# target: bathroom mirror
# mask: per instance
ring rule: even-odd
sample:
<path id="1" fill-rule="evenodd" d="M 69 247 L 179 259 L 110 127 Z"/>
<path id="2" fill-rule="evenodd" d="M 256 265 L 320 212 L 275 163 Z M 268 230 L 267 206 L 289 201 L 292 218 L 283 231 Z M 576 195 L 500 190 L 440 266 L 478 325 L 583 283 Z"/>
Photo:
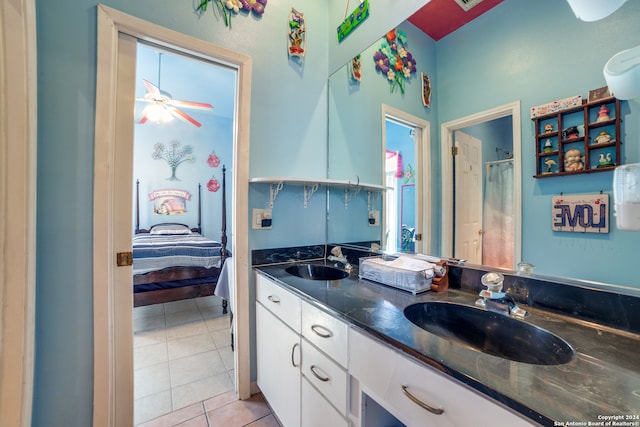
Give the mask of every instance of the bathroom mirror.
<path id="1" fill-rule="evenodd" d="M 431 242 L 431 255 L 448 255 L 443 225 L 447 220 L 443 194 L 442 159 L 447 148 L 441 125 L 519 101 L 520 119 L 510 125 L 519 127 L 522 151 L 506 146 L 492 152 L 495 161 L 506 160 L 510 154 L 523 165 L 519 183 L 514 180 L 515 191 L 525 196 L 522 235 L 522 260 L 534 263 L 537 273 L 594 280 L 623 285 L 637 282 L 622 266 L 624 262 L 616 253 L 632 247 L 637 235 L 612 229 L 608 235 L 560 234 L 551 229 L 551 196 L 562 192 L 583 193 L 611 190 L 611 172 L 605 172 L 564 178 L 533 179 L 535 168 L 534 130 L 529 115 L 529 107 L 580 93 L 586 98 L 587 91 L 606 84 L 602 75 L 602 67 L 614 53 L 639 43 L 640 33 L 630 22 L 640 14 L 638 5 L 628 1 L 623 9 L 600 23 L 587 24 L 576 19 L 566 2 L 546 1 L 539 6 L 518 2 L 503 2 L 465 27 L 436 42 L 422 44 L 412 33 L 416 28 L 408 25 L 409 50 L 417 57 L 418 73 L 404 94 L 390 93 L 389 83 L 374 69 L 372 56 L 383 34 L 362 55 L 362 77 L 359 83 L 351 82 L 347 64 L 329 77 L 328 178 L 382 184 L 382 103 L 410 113 L 430 123 L 430 169 L 435 173 L 426 191 L 433 204 L 432 218 L 424 237 Z M 327 241 L 333 243 L 383 241 L 383 229 L 367 226 L 367 194 L 362 192 L 346 207 L 337 191 L 332 190 L 328 210 Z M 623 109 L 626 116 L 625 141 L 638 140 L 636 101 Z M 435 90 L 431 95 L 432 108 L 425 108 L 417 88 L 420 71 L 428 75 Z M 621 266 L 614 278 L 589 261 L 591 251 L 598 251 L 600 265 Z M 625 163 L 640 162 L 640 151 L 636 144 L 625 144 Z M 560 54 L 563 49 L 573 52 L 589 52 L 574 63 Z M 482 31 L 482 25 L 492 27 L 500 30 Z M 482 65 L 475 69 L 472 59 L 482 61 Z M 540 33 L 543 24 L 554 31 Z M 357 229 L 358 233 L 342 233 L 347 229 Z M 356 215 L 357 226 L 350 225 Z M 480 40 L 485 48 L 478 49 Z"/>

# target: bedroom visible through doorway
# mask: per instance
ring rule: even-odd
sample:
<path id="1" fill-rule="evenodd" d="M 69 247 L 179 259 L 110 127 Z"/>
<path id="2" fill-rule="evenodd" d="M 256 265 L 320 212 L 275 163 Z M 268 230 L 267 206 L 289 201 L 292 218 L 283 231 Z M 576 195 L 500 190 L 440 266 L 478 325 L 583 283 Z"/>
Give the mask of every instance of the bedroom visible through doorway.
<path id="1" fill-rule="evenodd" d="M 232 227 L 229 202 L 233 197 L 233 186 L 226 176 L 233 176 L 234 137 L 236 102 L 237 72 L 230 67 L 138 40 L 136 47 L 133 174 L 132 191 L 134 195 L 132 218 L 134 293 L 133 334 L 134 378 L 134 421 L 135 425 L 235 389 L 234 363 L 227 300 L 212 294 L 217 286 L 229 286 L 229 282 L 218 283 L 218 278 L 233 242 L 227 237 L 227 227 Z"/>

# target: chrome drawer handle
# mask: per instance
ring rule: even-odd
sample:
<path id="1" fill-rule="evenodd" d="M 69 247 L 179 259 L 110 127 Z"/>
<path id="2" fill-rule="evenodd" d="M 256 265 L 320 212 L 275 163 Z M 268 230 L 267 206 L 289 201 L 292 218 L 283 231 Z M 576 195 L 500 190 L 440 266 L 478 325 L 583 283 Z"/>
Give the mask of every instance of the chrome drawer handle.
<path id="1" fill-rule="evenodd" d="M 276 296 L 274 297 L 273 295 L 269 295 L 268 298 L 268 300 L 274 303 L 279 304 L 280 302 L 280 298 Z"/>
<path id="2" fill-rule="evenodd" d="M 311 326 L 311 330 L 319 336 L 323 338 L 329 338 L 333 336 L 333 333 L 328 329 L 320 325 L 315 324 Z"/>
<path id="3" fill-rule="evenodd" d="M 291 362 L 293 366 L 294 367 L 298 367 L 295 362 L 294 355 L 296 347 L 300 346 L 299 345 L 299 343 L 295 343 L 292 347 L 291 354 Z"/>
<path id="4" fill-rule="evenodd" d="M 444 409 L 440 408 L 435 408 L 423 402 L 414 396 L 408 391 L 408 387 L 406 385 L 402 385 L 401 388 L 402 388 L 402 392 L 413 402 L 424 409 L 434 414 L 439 415 L 443 413 L 444 413 Z"/>
<path id="5" fill-rule="evenodd" d="M 313 373 L 315 377 L 321 381 L 325 382 L 330 381 L 330 377 L 325 377 L 321 375 L 316 372 L 317 367 L 315 365 L 311 365 L 310 368 L 311 372 Z"/>

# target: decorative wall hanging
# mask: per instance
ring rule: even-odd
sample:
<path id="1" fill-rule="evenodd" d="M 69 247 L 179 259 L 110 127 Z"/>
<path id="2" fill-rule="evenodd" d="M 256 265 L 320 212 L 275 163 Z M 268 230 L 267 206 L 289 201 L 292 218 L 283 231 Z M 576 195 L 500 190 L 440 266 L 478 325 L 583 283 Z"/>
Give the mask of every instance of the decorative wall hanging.
<path id="1" fill-rule="evenodd" d="M 216 178 L 214 174 L 211 179 L 208 181 L 206 186 L 207 186 L 208 191 L 212 192 L 216 192 L 219 190 L 220 186 L 220 184 L 217 178 Z"/>
<path id="2" fill-rule="evenodd" d="M 382 42 L 381 46 L 374 54 L 374 60 L 376 64 L 376 69 L 382 72 L 389 81 L 391 94 L 397 86 L 404 95 L 404 88 L 405 80 L 410 78 L 416 71 L 416 63 L 411 54 L 406 48 L 407 40 L 406 34 L 400 30 L 395 29 L 388 32 Z"/>
<path id="3" fill-rule="evenodd" d="M 288 25 L 289 25 L 288 32 L 288 55 L 291 57 L 297 57 L 301 58 L 305 56 L 306 48 L 305 50 L 306 42 L 306 23 L 304 15 L 292 7 L 290 13 Z"/>
<path id="4" fill-rule="evenodd" d="M 163 189 L 161 190 L 154 190 L 149 195 L 149 200 L 154 202 L 153 211 L 155 214 L 162 215 L 178 215 L 186 213 L 186 201 L 190 200 L 191 196 L 187 191 L 172 189 Z"/>
<path id="5" fill-rule="evenodd" d="M 598 233 L 609 233 L 609 198 L 608 194 L 588 194 L 571 196 L 561 195 L 552 197 L 552 229 L 556 231 Z"/>
<path id="6" fill-rule="evenodd" d="M 201 123 L 200 123 L 184 112 L 179 108 L 184 108 L 202 110 L 209 110 L 215 108 L 210 104 L 190 101 L 176 100 L 172 99 L 171 95 L 166 92 L 160 90 L 161 72 L 161 61 L 163 53 L 159 51 L 158 56 L 158 85 L 156 86 L 147 80 L 142 79 L 147 91 L 143 98 L 137 98 L 137 100 L 149 103 L 143 110 L 141 119 L 138 123 L 143 124 L 150 120 L 157 123 L 168 122 L 176 118 L 201 128 Z"/>
<path id="7" fill-rule="evenodd" d="M 422 90 L 422 97 L 423 105 L 426 107 L 430 107 L 431 87 L 430 81 L 429 77 L 425 74 L 421 72 Z"/>
<path id="8" fill-rule="evenodd" d="M 349 4 L 349 0 L 347 0 L 345 12 L 345 19 L 337 28 L 337 32 L 338 42 L 342 42 L 347 36 L 369 16 L 369 0 L 362 0 L 359 6 L 348 16 L 346 16 Z"/>
<path id="9" fill-rule="evenodd" d="M 408 164 L 406 170 L 405 168 L 404 177 L 404 184 L 411 183 L 415 183 L 415 171 L 412 167 L 411 164 Z"/>
<path id="10" fill-rule="evenodd" d="M 361 56 L 359 53 L 357 56 L 352 59 L 349 63 L 349 74 L 352 79 L 358 82 L 360 82 L 362 77 L 361 70 L 362 69 L 361 64 Z"/>
<path id="11" fill-rule="evenodd" d="M 189 145 L 179 148 L 180 144 L 177 140 L 173 140 L 168 147 L 161 143 L 156 143 L 154 146 L 154 150 L 151 157 L 155 160 L 163 160 L 168 164 L 171 169 L 171 176 L 167 180 L 173 181 L 180 180 L 176 175 L 176 171 L 179 165 L 185 162 L 193 163 L 195 160 L 192 154 L 193 150 L 193 147 Z"/>
<path id="12" fill-rule="evenodd" d="M 538 106 L 531 107 L 530 114 L 532 119 L 541 116 L 560 111 L 574 107 L 582 105 L 582 95 L 576 95 L 571 97 L 566 98 Z"/>
<path id="13" fill-rule="evenodd" d="M 212 168 L 216 168 L 220 164 L 220 160 L 218 156 L 215 153 L 215 151 L 211 151 L 213 152 L 208 156 L 207 161 L 208 166 Z"/>
<path id="14" fill-rule="evenodd" d="M 201 14 L 205 12 L 210 2 L 214 4 L 219 13 L 222 17 L 225 23 L 225 25 L 231 28 L 231 18 L 233 14 L 237 14 L 241 11 L 246 11 L 247 15 L 250 12 L 257 16 L 262 16 L 265 10 L 267 4 L 267 0 L 200 0 L 196 8 L 196 12 Z"/>

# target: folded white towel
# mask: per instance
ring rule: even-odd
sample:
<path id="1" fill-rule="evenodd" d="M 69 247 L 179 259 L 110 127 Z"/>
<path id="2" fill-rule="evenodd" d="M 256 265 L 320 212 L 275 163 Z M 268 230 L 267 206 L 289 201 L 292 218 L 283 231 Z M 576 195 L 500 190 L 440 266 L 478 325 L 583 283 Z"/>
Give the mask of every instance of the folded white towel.
<path id="1" fill-rule="evenodd" d="M 389 262 L 389 265 L 395 267 L 405 269 L 405 270 L 416 271 L 433 270 L 436 265 L 425 261 L 405 256 L 401 256 L 396 259 Z"/>

